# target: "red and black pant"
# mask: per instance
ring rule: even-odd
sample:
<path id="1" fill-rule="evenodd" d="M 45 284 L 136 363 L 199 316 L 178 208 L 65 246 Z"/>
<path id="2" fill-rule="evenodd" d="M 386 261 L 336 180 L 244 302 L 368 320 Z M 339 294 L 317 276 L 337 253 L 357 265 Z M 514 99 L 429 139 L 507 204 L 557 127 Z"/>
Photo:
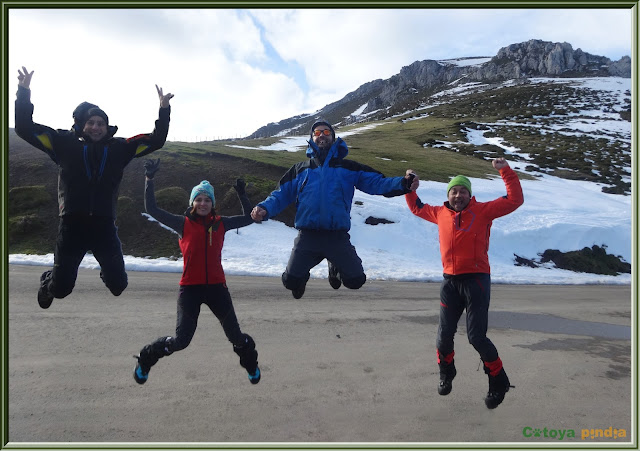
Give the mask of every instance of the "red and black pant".
<path id="1" fill-rule="evenodd" d="M 487 336 L 491 281 L 490 274 L 480 273 L 474 273 L 453 276 L 445 274 L 440 291 L 440 313 L 437 340 L 437 348 L 439 355 L 445 358 L 454 352 L 454 338 L 459 320 L 466 309 L 466 321 L 467 335 L 469 342 L 476 350 L 484 362 L 492 362 L 498 359 L 497 349 Z"/>

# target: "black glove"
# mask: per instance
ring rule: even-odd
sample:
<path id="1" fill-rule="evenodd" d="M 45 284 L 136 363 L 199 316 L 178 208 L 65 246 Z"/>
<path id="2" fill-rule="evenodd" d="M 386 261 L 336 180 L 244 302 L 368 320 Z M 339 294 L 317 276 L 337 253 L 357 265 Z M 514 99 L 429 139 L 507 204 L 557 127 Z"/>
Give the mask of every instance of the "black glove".
<path id="1" fill-rule="evenodd" d="M 236 184 L 233 186 L 236 191 L 238 194 L 239 195 L 243 195 L 246 193 L 245 190 L 246 184 L 244 180 L 239 178 L 239 179 L 236 180 Z"/>
<path id="2" fill-rule="evenodd" d="M 152 179 L 157 171 L 159 170 L 160 159 L 156 159 L 155 161 L 151 159 L 146 159 L 144 163 L 145 175 L 147 178 Z"/>

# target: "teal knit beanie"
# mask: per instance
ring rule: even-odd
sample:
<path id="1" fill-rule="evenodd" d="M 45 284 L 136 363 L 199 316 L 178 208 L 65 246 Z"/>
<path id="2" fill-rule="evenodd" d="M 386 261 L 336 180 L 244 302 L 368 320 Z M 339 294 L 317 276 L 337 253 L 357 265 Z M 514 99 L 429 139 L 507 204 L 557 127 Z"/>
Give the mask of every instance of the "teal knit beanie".
<path id="1" fill-rule="evenodd" d="M 192 189 L 189 201 L 189 205 L 193 204 L 194 200 L 199 194 L 203 194 L 209 197 L 212 201 L 213 207 L 215 207 L 214 187 L 207 181 L 205 180 L 198 185 L 197 185 Z"/>
<path id="2" fill-rule="evenodd" d="M 458 175 L 454 177 L 453 177 L 449 183 L 447 187 L 447 196 L 452 187 L 457 186 L 462 186 L 464 187 L 468 190 L 470 195 L 472 194 L 471 185 L 471 184 L 470 180 L 466 177 L 462 175 Z"/>

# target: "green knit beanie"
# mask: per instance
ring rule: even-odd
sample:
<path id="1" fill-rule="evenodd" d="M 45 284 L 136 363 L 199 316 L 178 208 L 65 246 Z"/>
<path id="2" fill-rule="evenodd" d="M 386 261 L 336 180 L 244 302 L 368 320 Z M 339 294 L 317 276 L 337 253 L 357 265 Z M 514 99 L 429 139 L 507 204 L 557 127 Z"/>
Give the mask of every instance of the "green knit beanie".
<path id="1" fill-rule="evenodd" d="M 453 177 L 451 181 L 449 183 L 447 187 L 447 196 L 452 187 L 457 186 L 462 186 L 466 188 L 469 192 L 470 196 L 472 194 L 471 185 L 471 184 L 470 180 L 466 177 L 462 175 L 458 175 L 454 177 Z"/>

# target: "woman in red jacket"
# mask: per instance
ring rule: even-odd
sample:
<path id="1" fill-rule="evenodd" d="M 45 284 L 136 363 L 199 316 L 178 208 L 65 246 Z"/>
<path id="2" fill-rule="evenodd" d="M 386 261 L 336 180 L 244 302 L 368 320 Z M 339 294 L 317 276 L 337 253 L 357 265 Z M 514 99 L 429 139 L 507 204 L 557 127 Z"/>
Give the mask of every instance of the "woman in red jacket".
<path id="1" fill-rule="evenodd" d="M 489 202 L 478 202 L 471 195 L 471 183 L 468 178 L 460 175 L 453 178 L 448 185 L 448 201 L 442 206 L 433 206 L 422 203 L 414 190 L 404 196 L 413 214 L 438 225 L 440 249 L 444 271 L 440 294 L 440 315 L 437 342 L 437 359 L 440 371 L 439 395 L 448 395 L 452 389 L 452 381 L 456 374 L 454 362 L 454 337 L 459 319 L 466 308 L 467 313 L 466 320 L 468 338 L 484 362 L 484 370 L 489 379 L 489 390 L 485 400 L 486 407 L 494 409 L 502 402 L 511 385 L 495 346 L 487 336 L 491 281 L 488 254 L 490 230 L 493 220 L 516 210 L 524 202 L 521 186 L 517 176 L 503 157 L 492 161 L 494 168 L 498 170 L 506 186 L 507 195 Z"/>
<path id="2" fill-rule="evenodd" d="M 159 161 L 146 160 L 145 165 L 145 209 L 151 216 L 177 233 L 180 238 L 179 242 L 184 262 L 178 301 L 176 335 L 161 337 L 143 348 L 137 357 L 137 362 L 134 372 L 134 379 L 140 384 L 144 384 L 148 378 L 150 369 L 160 358 L 186 348 L 190 343 L 196 331 L 201 305 L 206 304 L 219 320 L 228 339 L 232 343 L 234 352 L 240 357 L 240 365 L 247 370 L 249 379 L 252 384 L 258 384 L 261 376 L 257 359 L 258 355 L 253 338 L 241 332 L 226 282 L 221 262 L 221 255 L 225 233 L 229 230 L 253 224 L 250 214 L 252 207 L 246 194 L 244 181 L 238 179 L 234 187 L 241 201 L 244 215 L 238 216 L 226 217 L 216 215 L 214 190 L 208 181 L 203 181 L 192 189 L 187 211 L 182 215 L 174 215 L 157 207 L 155 201 L 153 178 L 158 169 Z"/>

